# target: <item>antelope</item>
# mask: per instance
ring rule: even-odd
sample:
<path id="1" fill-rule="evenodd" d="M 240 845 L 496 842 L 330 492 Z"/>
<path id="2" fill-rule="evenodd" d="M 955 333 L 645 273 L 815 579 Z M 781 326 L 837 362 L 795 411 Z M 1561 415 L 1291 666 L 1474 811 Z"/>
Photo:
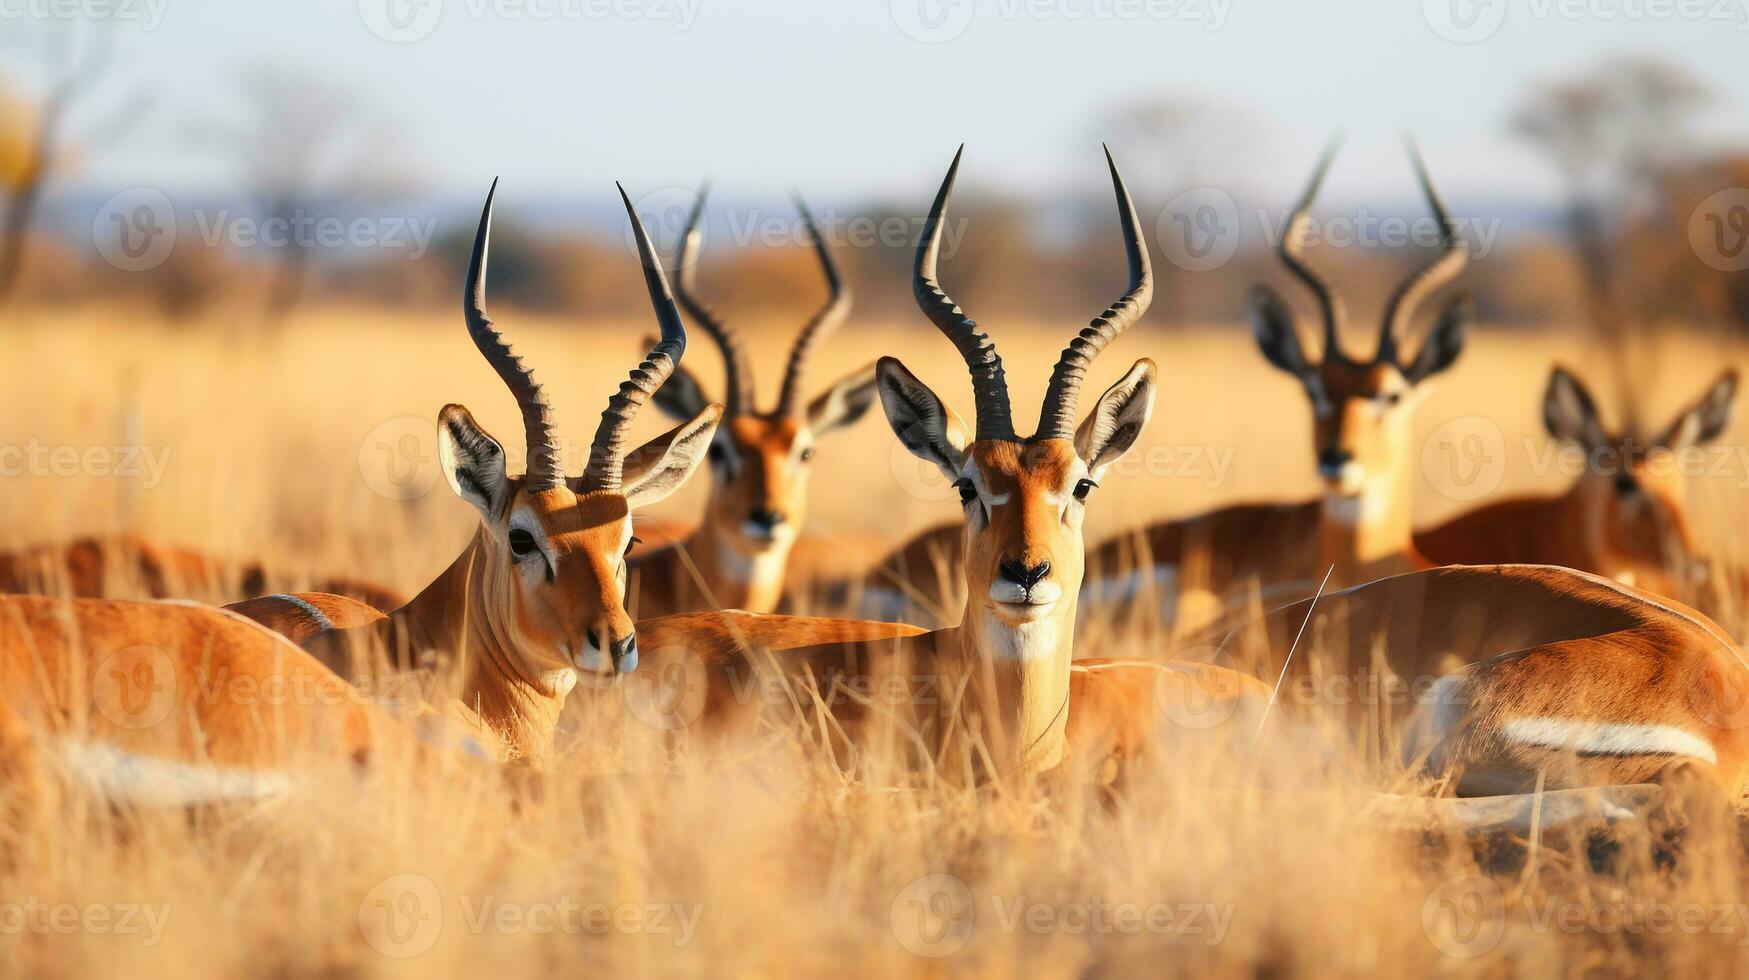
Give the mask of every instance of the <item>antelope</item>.
<path id="1" fill-rule="evenodd" d="M 794 201 L 828 287 L 828 299 L 806 322 L 792 348 L 774 409 L 758 411 L 751 359 L 742 338 L 697 296 L 696 268 L 702 237 L 699 225 L 706 197 L 702 189 L 689 217 L 675 260 L 674 293 L 686 312 L 716 342 L 726 360 L 725 415 L 707 454 L 713 479 L 703 521 L 691 536 L 631 561 L 634 603 L 640 618 L 720 608 L 775 612 L 784 593 L 785 570 L 806 514 L 809 477 L 817 440 L 860 419 L 875 402 L 873 365 L 847 375 L 804 404 L 802 384 L 810 355 L 846 319 L 853 299 L 808 208 L 798 195 Z M 655 394 L 655 404 L 673 418 L 694 417 L 707 402 L 702 384 L 682 368 Z"/>
<path id="2" fill-rule="evenodd" d="M 554 720 L 580 674 L 613 675 L 635 669 L 639 654 L 632 622 L 624 607 L 625 555 L 631 541 L 631 512 L 668 496 L 699 466 L 722 411 L 715 405 L 633 452 L 628 442 L 630 424 L 684 353 L 685 332 L 651 245 L 621 189 L 635 228 L 647 287 L 661 328 L 659 341 L 608 401 L 581 477 L 569 478 L 560 467 L 553 416 L 542 388 L 485 313 L 485 279 L 494 186 L 484 206 L 468 267 L 463 313 L 469 336 L 519 405 L 528 454 L 525 474 L 508 476 L 504 449 L 461 405 L 446 405 L 438 416 L 440 466 L 453 491 L 478 511 L 481 526 L 459 558 L 418 596 L 383 619 L 312 635 L 308 651 L 237 613 L 190 604 L 0 596 L 0 729 L 15 741 L 38 729 L 168 765 L 202 760 L 247 773 L 283 763 L 295 750 L 315 747 L 356 757 L 368 755 L 378 720 L 331 667 L 362 643 L 410 665 L 440 656 L 453 666 L 461 683 L 447 715 L 499 758 L 539 761 L 551 750 Z M 162 723 L 134 729 L 103 704 L 138 692 L 167 692 Z M 295 682 L 320 695 L 281 703 L 221 696 L 241 681 L 257 692 Z M 34 756 L 9 758 L 9 771 L 30 778 Z M 327 614 L 307 601 L 316 626 Z"/>
<path id="3" fill-rule="evenodd" d="M 135 535 L 83 536 L 62 544 L 32 546 L 0 554 L 0 592 L 83 598 L 192 598 L 214 600 L 260 596 L 277 577 L 260 562 L 234 562 L 206 553 L 163 544 Z M 405 598 L 384 586 L 338 577 L 318 580 L 313 587 L 320 592 L 342 595 L 379 608 L 394 608 Z"/>
<path id="4" fill-rule="evenodd" d="M 1405 573 L 1288 605 L 1243 626 L 1219 642 L 1225 654 L 1245 658 L 1247 639 L 1262 638 L 1269 655 L 1261 666 L 1275 679 L 1285 669 L 1296 683 L 1281 682 L 1282 706 L 1344 706 L 1356 732 L 1399 737 L 1406 761 L 1420 760 L 1457 795 L 1521 794 L 1535 787 L 1565 789 L 1670 782 L 1678 772 L 1739 802 L 1749 785 L 1749 662 L 1723 628 L 1689 607 L 1596 575 L 1551 565 L 1449 566 Z M 1320 663 L 1290 658 L 1296 650 L 1318 649 Z M 1357 691 L 1381 692 L 1378 698 L 1350 696 Z"/>
<path id="5" fill-rule="evenodd" d="M 1328 568 L 1339 586 L 1430 565 L 1414 548 L 1410 505 L 1413 412 L 1429 389 L 1428 380 L 1450 367 L 1461 352 L 1472 305 L 1466 293 L 1447 299 L 1426 342 L 1412 358 L 1402 359 L 1399 340 L 1426 299 L 1459 276 L 1469 258 L 1413 144 L 1409 149 L 1422 192 L 1442 232 L 1440 255 L 1398 285 L 1386 303 L 1375 353 L 1368 359 L 1351 359 L 1340 344 L 1346 314 L 1338 292 L 1308 263 L 1304 250 L 1310 208 L 1338 149 L 1332 143 L 1286 223 L 1278 249 L 1283 265 L 1314 293 L 1323 323 L 1323 360 L 1313 363 L 1302 350 L 1292 312 L 1275 292 L 1262 284 L 1254 288 L 1248 309 L 1257 342 L 1268 363 L 1300 380 L 1313 409 L 1313 437 L 1324 495 L 1306 502 L 1238 504 L 1191 517 L 1157 523 L 1104 541 L 1089 556 L 1085 600 L 1119 614 L 1143 608 L 1172 612 L 1172 600 L 1187 613 L 1221 605 L 1235 587 L 1255 581 L 1267 594 L 1308 594 Z M 955 529 L 944 526 L 925 533 L 879 563 L 868 588 L 883 597 L 894 595 L 893 581 L 903 582 L 899 604 L 941 608 L 940 585 L 958 577 L 934 572 Z"/>
<path id="6" fill-rule="evenodd" d="M 918 753 L 934 764 L 975 756 L 1004 773 L 1042 773 L 1074 759 L 1091 759 L 1104 773 L 1138 750 L 1176 686 L 1161 680 L 1176 673 L 1197 679 L 1196 690 L 1254 713 L 1269 691 L 1256 679 L 1211 665 L 1071 660 L 1084 557 L 1083 520 L 1089 501 L 1110 466 L 1131 448 L 1152 413 L 1157 371 L 1151 360 L 1139 360 L 1101 396 L 1077 427 L 1081 387 L 1096 357 L 1146 311 L 1153 294 L 1152 272 L 1133 205 L 1108 150 L 1106 156 L 1120 216 L 1130 281 L 1127 291 L 1068 344 L 1052 372 L 1034 436 L 1022 438 L 1013 425 L 1003 363 L 993 340 L 957 306 L 938 281 L 937 267 L 945 213 L 963 154 L 962 146 L 935 197 L 915 260 L 912 291 L 923 312 L 957 349 L 971 374 L 976 408 L 975 429 L 966 424 L 896 358 L 882 357 L 876 365 L 877 389 L 889 424 L 905 448 L 940 471 L 958 489 L 964 513 L 959 556 L 969 598 L 960 625 L 917 635 L 893 635 L 879 641 L 791 647 L 767 665 L 788 680 L 812 684 L 825 695 L 837 690 L 845 677 L 864 679 L 872 691 L 906 690 L 895 711 L 910 712 Z M 640 639 L 650 650 L 677 649 L 705 674 L 711 711 L 726 712 L 739 671 L 762 669 L 744 656 L 705 656 L 689 651 L 685 627 L 640 622 Z M 834 714 L 827 731 L 856 738 L 879 713 L 854 705 Z"/>
<path id="7" fill-rule="evenodd" d="M 1417 549 L 1439 564 L 1477 564 L 1485 562 L 1522 562 L 1559 565 L 1586 570 L 1667 596 L 1684 596 L 1690 568 L 1705 575 L 1706 548 L 1687 518 L 1685 469 L 1677 458 L 1717 439 L 1731 422 L 1738 385 L 1736 370 L 1724 371 L 1695 402 L 1684 408 L 1666 428 L 1651 438 L 1606 430 L 1593 397 L 1579 378 L 1562 366 L 1554 367 L 1545 393 L 1541 412 L 1548 435 L 1583 452 L 1586 466 L 1568 492 L 1556 497 L 1521 496 L 1488 504 L 1416 535 Z"/>

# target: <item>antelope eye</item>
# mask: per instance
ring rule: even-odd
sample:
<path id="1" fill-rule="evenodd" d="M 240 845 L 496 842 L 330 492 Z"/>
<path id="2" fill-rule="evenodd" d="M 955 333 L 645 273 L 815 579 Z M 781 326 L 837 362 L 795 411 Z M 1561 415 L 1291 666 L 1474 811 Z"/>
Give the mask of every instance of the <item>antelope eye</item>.
<path id="1" fill-rule="evenodd" d="M 976 490 L 972 483 L 969 479 L 961 479 L 953 485 L 958 490 L 962 503 L 968 504 L 977 499 L 978 495 Z"/>
<path id="2" fill-rule="evenodd" d="M 1097 488 L 1098 484 L 1089 479 L 1082 479 L 1077 484 L 1073 491 L 1073 495 L 1076 500 L 1084 502 L 1093 489 Z"/>
<path id="3" fill-rule="evenodd" d="M 814 457 L 814 450 L 811 446 L 802 450 L 799 457 L 801 462 L 806 463 L 811 461 Z"/>
<path id="4" fill-rule="evenodd" d="M 707 453 L 709 462 L 714 466 L 722 466 L 726 461 L 726 454 L 721 445 L 714 443 L 709 446 Z"/>
<path id="5" fill-rule="evenodd" d="M 1393 407 L 1399 404 L 1402 400 L 1402 396 L 1400 392 L 1389 392 L 1382 396 L 1382 400 L 1385 405 L 1389 407 Z"/>
<path id="6" fill-rule="evenodd" d="M 642 543 L 642 539 L 634 535 L 630 539 L 624 554 L 628 557 L 632 552 L 636 546 Z"/>
<path id="7" fill-rule="evenodd" d="M 535 539 L 531 533 L 521 528 L 511 529 L 509 536 L 509 543 L 512 554 L 518 558 L 525 557 L 536 550 Z"/>

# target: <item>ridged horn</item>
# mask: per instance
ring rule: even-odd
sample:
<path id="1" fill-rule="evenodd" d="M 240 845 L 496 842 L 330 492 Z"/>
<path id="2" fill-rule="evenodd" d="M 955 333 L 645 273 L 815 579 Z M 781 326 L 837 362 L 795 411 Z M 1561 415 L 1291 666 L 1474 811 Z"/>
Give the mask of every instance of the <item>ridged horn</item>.
<path id="1" fill-rule="evenodd" d="M 1456 227 L 1433 186 L 1422 156 L 1413 140 L 1406 140 L 1406 145 L 1427 203 L 1439 225 L 1441 254 L 1407 278 L 1394 290 L 1386 304 L 1375 362 L 1397 363 L 1399 342 L 1420 305 L 1428 296 L 1456 279 L 1467 265 L 1470 256 L 1467 247 L 1458 237 Z"/>
<path id="2" fill-rule="evenodd" d="M 1339 294 L 1308 262 L 1304 254 L 1303 232 L 1310 219 L 1310 208 L 1341 145 L 1342 139 L 1339 135 L 1330 142 L 1320 160 L 1308 186 L 1285 225 L 1278 251 L 1283 262 L 1313 293 L 1318 302 L 1324 330 L 1325 360 L 1345 358 L 1340 343 L 1341 328 L 1345 318 L 1343 305 Z"/>
<path id="3" fill-rule="evenodd" d="M 1079 393 L 1091 364 L 1110 342 L 1134 324 L 1148 310 L 1153 294 L 1153 280 L 1150 261 L 1133 203 L 1107 146 L 1105 152 L 1117 201 L 1131 285 L 1124 295 L 1078 334 L 1064 351 L 1055 367 L 1045 394 L 1036 438 L 1074 438 Z"/>
<path id="4" fill-rule="evenodd" d="M 495 178 L 483 208 L 470 258 L 464 291 L 464 316 L 469 334 L 478 349 L 509 389 L 518 404 L 524 427 L 527 462 L 524 485 L 529 492 L 540 492 L 557 488 L 563 484 L 563 475 L 558 466 L 556 437 L 551 408 L 538 382 L 494 326 L 485 311 L 485 289 L 492 211 L 497 182 Z"/>
<path id="5" fill-rule="evenodd" d="M 921 239 L 914 266 L 913 293 L 922 311 L 957 348 L 970 371 L 976 407 L 976 440 L 1013 439 L 1014 435 L 1004 369 L 994 343 L 938 284 L 937 269 L 946 208 L 963 154 L 963 143 L 958 151 L 934 201 Z"/>
<path id="6" fill-rule="evenodd" d="M 702 245 L 703 234 L 700 225 L 709 189 L 707 184 L 701 186 L 689 215 L 675 259 L 674 294 L 689 317 L 715 341 L 724 356 L 726 374 L 724 399 L 725 413 L 730 416 L 746 414 L 752 410 L 751 400 L 755 392 L 751 358 L 740 337 L 697 294 L 696 268 Z"/>
<path id="7" fill-rule="evenodd" d="M 659 259 L 643 224 L 623 187 L 616 183 L 633 227 L 646 284 L 660 329 L 660 338 L 648 355 L 632 372 L 610 399 L 594 438 L 584 476 L 585 486 L 591 490 L 619 491 L 621 484 L 630 427 L 639 410 L 671 375 L 682 358 L 686 344 L 684 326 Z"/>
<path id="8" fill-rule="evenodd" d="M 801 408 L 800 384 L 807 361 L 814 348 L 842 324 L 851 309 L 852 295 L 847 288 L 809 209 L 798 192 L 792 196 L 829 290 L 826 303 L 817 310 L 802 329 L 792 349 L 782 383 L 776 412 L 780 417 L 792 414 Z"/>

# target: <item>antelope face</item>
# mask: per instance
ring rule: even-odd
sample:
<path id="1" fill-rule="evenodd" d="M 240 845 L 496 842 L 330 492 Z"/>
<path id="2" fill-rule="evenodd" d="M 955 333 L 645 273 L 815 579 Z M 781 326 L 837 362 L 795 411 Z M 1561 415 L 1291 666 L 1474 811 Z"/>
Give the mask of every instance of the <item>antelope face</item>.
<path id="1" fill-rule="evenodd" d="M 936 464 L 957 489 L 966 517 L 965 555 L 970 601 L 1002 623 L 1017 626 L 1043 619 L 1075 602 L 1083 579 L 1085 555 L 1083 528 L 1086 507 L 1108 467 L 1132 446 L 1152 412 L 1156 368 L 1144 359 L 1103 395 L 1074 438 L 986 439 L 968 443 L 964 424 L 896 360 L 886 357 L 879 365 L 880 392 L 888 419 L 903 444 L 918 457 Z"/>
<path id="2" fill-rule="evenodd" d="M 1687 479 L 1694 462 L 1683 457 L 1716 439 L 1730 425 L 1738 382 L 1735 371 L 1725 371 L 1699 399 L 1680 413 L 1661 433 L 1648 440 L 1605 430 L 1594 399 L 1577 377 L 1562 367 L 1554 368 L 1543 404 L 1544 424 L 1552 437 L 1582 449 L 1586 462 L 1580 488 L 1593 548 L 1630 564 L 1656 568 L 1665 564 L 1673 546 L 1679 550 L 1678 559 L 1706 559 L 1704 544 L 1695 538 L 1686 517 Z"/>
<path id="3" fill-rule="evenodd" d="M 740 414 L 729 417 L 719 429 L 708 453 L 714 485 L 707 507 L 707 521 L 735 551 L 748 555 L 787 550 L 794 542 L 806 518 L 809 482 L 817 438 L 858 421 L 874 402 L 874 369 L 871 365 L 840 380 L 798 414 Z M 700 384 L 682 368 L 656 396 L 656 405 L 673 418 L 691 418 L 706 405 Z"/>
<path id="4" fill-rule="evenodd" d="M 479 511 L 482 521 L 476 560 L 485 562 L 480 579 L 487 584 L 480 615 L 522 662 L 518 666 L 534 677 L 569 668 L 594 673 L 630 672 L 639 662 L 633 622 L 625 608 L 626 556 L 633 542 L 631 514 L 635 508 L 653 504 L 678 488 L 701 462 L 721 414 L 714 407 L 628 456 L 622 488 L 591 490 L 583 480 L 573 480 L 548 489 L 529 489 L 524 478 L 506 476 L 503 448 L 460 406 L 450 405 L 439 416 L 440 456 L 445 475 L 455 492 Z"/>
<path id="5" fill-rule="evenodd" d="M 1412 457 L 1414 411 L 1429 391 L 1426 380 L 1450 367 L 1461 352 L 1468 320 L 1468 298 L 1460 295 L 1451 300 L 1419 354 L 1405 366 L 1399 365 L 1388 347 L 1368 363 L 1351 360 L 1335 349 L 1319 364 L 1308 361 L 1301 348 L 1292 315 L 1275 293 L 1261 287 L 1254 292 L 1251 307 L 1252 326 L 1262 353 L 1272 365 L 1300 379 L 1313 413 L 1313 435 L 1318 473 L 1329 493 L 1341 496 L 1360 495 L 1372 480 L 1400 478 Z"/>

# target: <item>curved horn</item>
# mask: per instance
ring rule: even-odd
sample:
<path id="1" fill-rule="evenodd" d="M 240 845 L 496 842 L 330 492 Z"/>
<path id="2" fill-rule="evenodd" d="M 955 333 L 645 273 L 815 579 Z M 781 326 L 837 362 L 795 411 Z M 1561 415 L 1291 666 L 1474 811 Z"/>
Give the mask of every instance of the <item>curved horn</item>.
<path id="1" fill-rule="evenodd" d="M 740 415 L 750 411 L 754 388 L 751 359 L 738 334 L 723 323 L 720 317 L 696 295 L 696 266 L 702 245 L 702 230 L 699 226 L 709 188 L 707 184 L 700 187 L 695 204 L 690 212 L 675 260 L 673 293 L 687 313 L 720 347 L 726 363 L 724 404 L 726 415 Z"/>
<path id="2" fill-rule="evenodd" d="M 1375 361 L 1396 363 L 1397 359 L 1397 344 L 1422 301 L 1432 293 L 1456 279 L 1467 265 L 1469 258 L 1467 246 L 1458 238 L 1456 227 L 1433 186 L 1422 158 L 1413 140 L 1405 141 L 1424 195 L 1441 231 L 1440 255 L 1404 280 L 1394 291 L 1386 304 Z"/>
<path id="3" fill-rule="evenodd" d="M 592 443 L 584 478 L 586 487 L 593 490 L 619 491 L 630 426 L 640 408 L 671 375 L 683 356 L 686 344 L 684 327 L 653 245 L 624 188 L 616 183 L 633 226 L 647 287 L 660 328 L 660 340 L 610 399 Z"/>
<path id="4" fill-rule="evenodd" d="M 849 313 L 853 297 L 845 285 L 828 247 L 803 199 L 798 193 L 792 196 L 828 287 L 828 301 L 817 310 L 803 328 L 793 347 L 783 380 L 776 413 L 782 417 L 797 410 L 799 401 L 799 386 L 804 368 L 813 348 L 840 326 Z"/>
<path id="5" fill-rule="evenodd" d="M 932 205 L 914 264 L 913 293 L 922 311 L 958 349 L 971 374 L 976 406 L 976 440 L 1014 438 L 1007 387 L 1002 362 L 993 342 L 937 283 L 937 268 L 947 201 L 950 197 L 964 148 L 962 143 Z"/>
<path id="6" fill-rule="evenodd" d="M 1093 361 L 1111 341 L 1134 324 L 1148 310 L 1153 294 L 1153 280 L 1150 261 L 1133 204 L 1107 146 L 1105 152 L 1118 205 L 1130 278 L 1129 290 L 1115 303 L 1083 329 L 1063 352 L 1054 370 L 1046 391 L 1036 438 L 1074 438 L 1078 396 L 1086 374 Z"/>
<path id="7" fill-rule="evenodd" d="M 527 462 L 524 486 L 531 492 L 541 492 L 562 486 L 563 476 L 557 464 L 556 436 L 550 406 L 540 385 L 496 329 L 485 312 L 485 284 L 493 200 L 497 182 L 495 178 L 485 202 L 471 253 L 464 292 L 464 316 L 470 336 L 478 349 L 509 389 L 517 402 L 524 426 Z"/>
<path id="8" fill-rule="evenodd" d="M 1278 251 L 1283 262 L 1314 294 L 1319 304 L 1324 330 L 1325 360 L 1344 357 L 1339 339 L 1345 312 L 1341 299 L 1334 289 L 1307 261 L 1303 252 L 1303 233 L 1310 220 L 1309 209 L 1343 141 L 1338 135 L 1329 144 L 1319 162 L 1310 183 L 1286 224 Z"/>

